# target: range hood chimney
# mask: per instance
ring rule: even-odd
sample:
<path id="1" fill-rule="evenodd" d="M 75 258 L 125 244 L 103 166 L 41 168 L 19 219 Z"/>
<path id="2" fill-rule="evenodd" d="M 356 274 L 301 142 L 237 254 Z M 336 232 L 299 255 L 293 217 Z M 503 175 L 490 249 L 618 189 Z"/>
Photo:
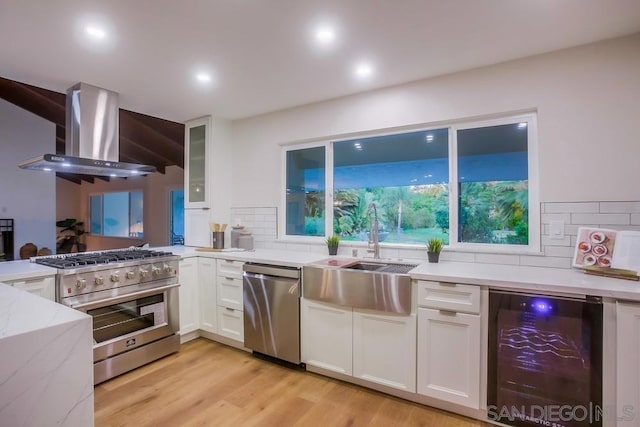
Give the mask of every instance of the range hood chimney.
<path id="1" fill-rule="evenodd" d="M 83 83 L 78 83 L 67 90 L 66 105 L 66 124 L 65 155 L 48 154 L 22 162 L 18 166 L 24 169 L 116 177 L 129 177 L 156 172 L 156 168 L 152 166 L 119 162 L 119 120 L 118 93 Z"/>

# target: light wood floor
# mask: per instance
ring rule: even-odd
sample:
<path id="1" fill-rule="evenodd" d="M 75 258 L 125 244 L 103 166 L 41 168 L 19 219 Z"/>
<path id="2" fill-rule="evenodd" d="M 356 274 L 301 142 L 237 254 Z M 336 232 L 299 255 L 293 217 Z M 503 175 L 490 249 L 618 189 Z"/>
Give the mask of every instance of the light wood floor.
<path id="1" fill-rule="evenodd" d="M 485 423 L 458 416 L 346 383 L 303 371 L 288 368 L 256 358 L 246 352 L 201 338 L 183 345 L 180 352 L 98 385 L 95 389 L 95 426 L 246 426 L 417 426 L 456 427 L 489 426 Z"/>

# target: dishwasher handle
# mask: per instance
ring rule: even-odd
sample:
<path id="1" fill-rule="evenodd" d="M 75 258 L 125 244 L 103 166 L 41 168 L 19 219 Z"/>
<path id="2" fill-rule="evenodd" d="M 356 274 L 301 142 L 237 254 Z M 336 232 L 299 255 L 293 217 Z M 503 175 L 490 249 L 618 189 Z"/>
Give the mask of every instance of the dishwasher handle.
<path id="1" fill-rule="evenodd" d="M 262 264 L 245 263 L 243 267 L 244 273 L 249 276 L 259 274 L 281 278 L 286 278 L 298 280 L 300 279 L 300 269 L 293 267 L 286 267 Z"/>

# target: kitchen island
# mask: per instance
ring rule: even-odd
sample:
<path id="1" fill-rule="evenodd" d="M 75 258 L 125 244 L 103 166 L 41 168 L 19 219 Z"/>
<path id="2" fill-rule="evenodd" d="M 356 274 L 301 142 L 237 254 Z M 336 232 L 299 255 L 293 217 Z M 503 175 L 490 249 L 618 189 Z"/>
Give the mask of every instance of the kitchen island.
<path id="1" fill-rule="evenodd" d="M 91 318 L 80 312 L 16 288 L 0 283 L 0 389 L 0 426 L 38 426 L 53 425 L 74 427 L 93 425 L 93 366 Z M 4 269 L 14 269 L 16 265 L 26 268 L 26 273 L 14 272 L 14 277 L 29 275 L 30 266 L 22 263 L 3 263 Z"/>

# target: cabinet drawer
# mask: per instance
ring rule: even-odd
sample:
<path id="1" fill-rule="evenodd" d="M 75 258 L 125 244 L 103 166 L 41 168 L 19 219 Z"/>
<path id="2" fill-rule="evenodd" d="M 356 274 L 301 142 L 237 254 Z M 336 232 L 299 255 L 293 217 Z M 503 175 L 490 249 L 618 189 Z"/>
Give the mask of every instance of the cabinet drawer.
<path id="1" fill-rule="evenodd" d="M 480 286 L 459 284 L 442 282 L 418 281 L 418 305 L 422 307 L 475 314 L 479 314 L 480 310 Z"/>
<path id="2" fill-rule="evenodd" d="M 222 276 L 232 278 L 242 278 L 243 272 L 242 268 L 244 263 L 240 261 L 236 261 L 219 259 L 217 261 L 217 272 L 218 276 Z"/>
<path id="3" fill-rule="evenodd" d="M 218 276 L 217 281 L 217 303 L 221 306 L 239 310 L 243 310 L 243 280 L 240 278 L 233 278 Z"/>
<path id="4" fill-rule="evenodd" d="M 218 319 L 218 334 L 235 340 L 240 342 L 244 342 L 244 325 L 243 312 L 239 310 L 236 310 L 224 307 L 219 307 L 217 315 Z"/>

